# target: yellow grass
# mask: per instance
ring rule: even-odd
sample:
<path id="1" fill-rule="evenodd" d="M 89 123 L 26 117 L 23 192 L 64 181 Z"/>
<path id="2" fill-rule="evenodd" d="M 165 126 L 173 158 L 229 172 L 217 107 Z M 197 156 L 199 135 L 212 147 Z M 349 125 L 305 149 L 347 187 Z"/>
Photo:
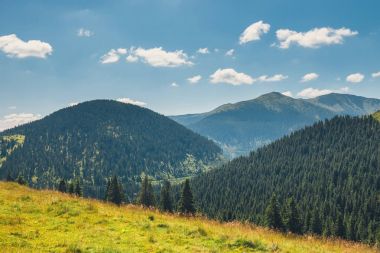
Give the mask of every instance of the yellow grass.
<path id="1" fill-rule="evenodd" d="M 0 252 L 7 252 L 348 252 L 376 252 L 376 249 L 362 244 L 353 243 L 341 240 L 329 240 L 307 236 L 303 237 L 283 234 L 257 227 L 235 223 L 222 224 L 202 218 L 189 218 L 176 215 L 163 214 L 153 210 L 147 210 L 131 205 L 119 207 L 99 201 L 72 197 L 68 195 L 46 190 L 42 191 L 35 190 L 12 183 L 0 182 Z"/>

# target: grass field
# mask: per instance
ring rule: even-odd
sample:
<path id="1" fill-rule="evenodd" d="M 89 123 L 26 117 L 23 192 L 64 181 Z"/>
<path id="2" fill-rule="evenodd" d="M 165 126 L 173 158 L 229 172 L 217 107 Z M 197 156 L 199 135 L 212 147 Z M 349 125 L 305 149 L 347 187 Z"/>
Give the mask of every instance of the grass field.
<path id="1" fill-rule="evenodd" d="M 0 252 L 149 252 L 348 252 L 376 252 L 376 249 L 368 246 L 339 240 L 325 239 L 308 236 L 303 237 L 279 233 L 262 228 L 236 223 L 223 224 L 201 218 L 188 218 L 175 215 L 163 214 L 153 210 L 147 210 L 131 205 L 119 207 L 99 201 L 79 198 L 51 191 L 38 191 L 12 183 L 0 182 Z"/>

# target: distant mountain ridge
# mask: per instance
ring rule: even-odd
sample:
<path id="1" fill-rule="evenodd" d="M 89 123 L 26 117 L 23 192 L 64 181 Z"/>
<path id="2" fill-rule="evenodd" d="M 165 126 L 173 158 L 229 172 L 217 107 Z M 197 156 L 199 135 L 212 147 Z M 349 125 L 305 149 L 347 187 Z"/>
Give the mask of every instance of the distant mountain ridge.
<path id="1" fill-rule="evenodd" d="M 32 187 L 54 187 L 61 178 L 68 180 L 80 179 L 84 186 L 84 192 L 86 196 L 102 197 L 106 178 L 115 175 L 120 177 L 131 195 L 136 191 L 142 172 L 155 179 L 174 178 L 183 177 L 198 174 L 204 170 L 221 155 L 221 150 L 215 143 L 193 132 L 172 120 L 148 109 L 137 106 L 109 100 L 94 100 L 60 110 L 40 120 L 8 130 L 0 133 L 0 177 L 4 178 L 9 174 L 14 178 L 21 174 Z"/>
<path id="2" fill-rule="evenodd" d="M 269 143 L 293 131 L 312 124 L 318 120 L 331 118 L 337 115 L 348 115 L 353 116 L 369 114 L 380 109 L 380 99 L 367 98 L 353 95 L 333 93 L 310 99 L 297 99 L 283 95 L 277 92 L 272 92 L 251 100 L 239 102 L 234 104 L 227 104 L 220 106 L 213 110 L 205 113 L 174 116 L 170 118 L 197 132 L 214 140 L 221 145 L 226 153 L 228 153 L 233 157 L 239 155 L 246 154 L 252 150 Z"/>

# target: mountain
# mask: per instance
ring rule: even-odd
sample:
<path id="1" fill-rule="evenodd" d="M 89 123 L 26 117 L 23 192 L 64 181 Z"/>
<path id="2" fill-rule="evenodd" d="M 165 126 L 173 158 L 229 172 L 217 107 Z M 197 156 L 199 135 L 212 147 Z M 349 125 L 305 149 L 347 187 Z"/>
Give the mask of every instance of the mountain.
<path id="1" fill-rule="evenodd" d="M 211 141 L 189 130 L 171 119 L 144 108 L 114 101 L 102 100 L 95 100 L 60 110 L 40 120 L 5 131 L 0 134 L 0 177 L 5 178 L 9 173 L 13 178 L 22 175 L 32 187 L 54 187 L 60 178 L 68 180 L 79 179 L 83 182 L 85 195 L 102 198 L 105 185 L 105 179 L 115 174 L 122 178 L 130 197 L 137 189 L 137 184 L 143 172 L 156 179 L 183 177 L 196 174 L 208 169 L 209 165 L 219 158 L 221 151 L 219 147 Z"/>
<path id="2" fill-rule="evenodd" d="M 372 99 L 352 95 L 340 94 L 330 94 L 311 99 L 296 99 L 288 97 L 276 92 L 272 92 L 261 96 L 255 99 L 232 104 L 223 105 L 207 113 L 173 116 L 171 118 L 178 122 L 195 131 L 216 141 L 223 148 L 225 152 L 233 157 L 244 154 L 246 154 L 250 151 L 269 143 L 281 137 L 305 126 L 310 125 L 319 120 L 331 118 L 337 115 L 363 115 L 372 113 L 380 108 L 380 99 Z"/>
<path id="3" fill-rule="evenodd" d="M 200 217 L 185 217 L 129 205 L 118 206 L 101 201 L 79 198 L 53 191 L 39 191 L 12 183 L 0 182 L 0 238 L 0 244 L 1 252 L 16 252 L 20 253 L 41 252 L 115 252 L 180 252 L 186 253 L 201 252 L 205 253 L 220 252 L 316 252 L 375 253 L 376 249 L 364 244 L 332 239 L 327 240 L 316 237 L 291 236 L 259 227 L 250 227 L 240 223 L 223 224 Z"/>
<path id="4" fill-rule="evenodd" d="M 349 239 L 374 243 L 380 231 L 380 123 L 371 116 L 354 117 L 350 116 L 337 116 L 332 119 L 318 122 L 313 125 L 297 131 L 253 152 L 248 157 L 239 157 L 216 169 L 194 178 L 191 182 L 192 190 L 200 210 L 209 217 L 225 220 L 237 219 L 243 221 L 247 220 L 262 225 L 267 224 L 264 214 L 271 197 L 274 193 L 281 206 L 285 206 L 289 198 L 293 198 L 297 206 L 304 232 L 311 232 L 319 234 L 337 236 Z"/>

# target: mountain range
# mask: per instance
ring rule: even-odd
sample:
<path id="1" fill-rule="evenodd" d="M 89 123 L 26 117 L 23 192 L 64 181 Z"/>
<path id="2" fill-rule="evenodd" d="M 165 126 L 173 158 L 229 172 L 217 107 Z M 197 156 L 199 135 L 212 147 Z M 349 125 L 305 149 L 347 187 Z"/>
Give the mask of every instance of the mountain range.
<path id="1" fill-rule="evenodd" d="M 219 144 L 227 154 L 233 157 L 246 154 L 255 149 L 271 142 L 281 137 L 305 126 L 310 125 L 317 121 L 331 118 L 337 115 L 349 115 L 353 116 L 370 114 L 380 109 L 380 99 L 375 99 L 352 95 L 333 93 L 309 99 L 298 99 L 286 96 L 276 92 L 272 92 L 251 100 L 239 102 L 234 104 L 226 104 L 206 113 L 171 116 L 172 119 L 194 131 L 213 140 Z"/>
<path id="2" fill-rule="evenodd" d="M 60 110 L 40 120 L 1 132 L 0 137 L 0 177 L 5 179 L 8 175 L 14 178 L 21 175 L 32 186 L 38 188 L 54 188 L 60 179 L 71 180 L 80 180 L 84 188 L 84 196 L 103 198 L 107 178 L 117 174 L 125 185 L 130 198 L 138 189 L 138 184 L 142 174 L 147 174 L 152 179 L 167 179 L 183 177 L 197 174 L 208 169 L 210 164 L 218 160 L 221 154 L 221 149 L 213 142 L 189 130 L 183 126 L 164 116 L 142 107 L 109 100 L 96 100 L 83 103 Z"/>

